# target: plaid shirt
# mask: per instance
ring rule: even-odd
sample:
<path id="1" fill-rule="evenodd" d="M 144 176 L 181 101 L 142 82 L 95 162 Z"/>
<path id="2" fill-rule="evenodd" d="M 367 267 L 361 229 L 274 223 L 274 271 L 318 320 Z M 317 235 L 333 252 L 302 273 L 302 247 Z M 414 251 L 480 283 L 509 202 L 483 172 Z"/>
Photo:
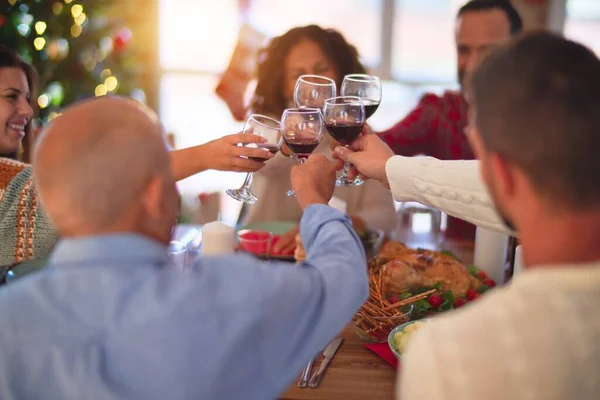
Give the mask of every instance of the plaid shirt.
<path id="1" fill-rule="evenodd" d="M 433 94 L 424 95 L 415 109 L 410 112 L 405 118 L 389 129 L 378 134 L 392 149 L 398 155 L 407 156 L 424 155 L 443 160 L 470 160 L 475 158 L 464 131 L 468 121 L 468 105 L 461 93 L 448 91 L 440 97 Z M 475 227 L 471 224 L 449 216 L 446 237 L 460 239 L 474 239 Z"/>

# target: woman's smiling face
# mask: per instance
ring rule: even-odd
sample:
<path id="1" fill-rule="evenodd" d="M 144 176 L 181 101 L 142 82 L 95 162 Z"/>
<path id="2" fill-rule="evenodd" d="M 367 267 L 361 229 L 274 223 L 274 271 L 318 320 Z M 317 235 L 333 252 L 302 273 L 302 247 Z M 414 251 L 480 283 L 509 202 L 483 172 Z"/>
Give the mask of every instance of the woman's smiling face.
<path id="1" fill-rule="evenodd" d="M 17 152 L 19 150 L 21 142 L 25 135 L 26 126 L 34 113 L 29 103 L 30 97 L 30 90 L 25 72 L 22 69 L 14 67 L 5 67 L 0 69 L 0 155 L 6 155 Z"/>

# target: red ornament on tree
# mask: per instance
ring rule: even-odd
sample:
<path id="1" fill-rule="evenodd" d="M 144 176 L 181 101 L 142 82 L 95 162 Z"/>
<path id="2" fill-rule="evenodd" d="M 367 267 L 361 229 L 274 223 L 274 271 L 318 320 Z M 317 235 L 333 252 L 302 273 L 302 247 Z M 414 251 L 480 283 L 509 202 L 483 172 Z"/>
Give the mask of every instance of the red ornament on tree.
<path id="1" fill-rule="evenodd" d="M 0 27 L 4 26 L 4 25 L 6 22 L 7 17 L 3 15 L 0 15 Z"/>
<path id="2" fill-rule="evenodd" d="M 130 29 L 126 28 L 121 28 L 113 38 L 113 48 L 116 53 L 120 53 L 124 50 L 131 39 L 132 33 Z"/>

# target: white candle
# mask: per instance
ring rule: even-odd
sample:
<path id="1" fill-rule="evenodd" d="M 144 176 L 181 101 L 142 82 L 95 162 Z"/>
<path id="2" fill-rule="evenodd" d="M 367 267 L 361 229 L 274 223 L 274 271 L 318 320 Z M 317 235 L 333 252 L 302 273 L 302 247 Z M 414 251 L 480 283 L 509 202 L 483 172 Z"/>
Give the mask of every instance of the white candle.
<path id="1" fill-rule="evenodd" d="M 506 259 L 508 243 L 508 236 L 497 232 L 491 231 L 477 226 L 476 232 L 474 258 L 474 265 L 486 272 L 487 275 L 497 283 L 500 284 L 504 282 L 504 268 Z"/>
<path id="2" fill-rule="evenodd" d="M 228 254 L 233 252 L 235 248 L 234 228 L 220 221 L 216 221 L 205 224 L 202 229 L 202 255 L 215 255 Z"/>
<path id="3" fill-rule="evenodd" d="M 516 247 L 513 271 L 513 277 L 517 276 L 522 270 L 523 268 L 522 248 L 521 245 L 520 245 Z"/>

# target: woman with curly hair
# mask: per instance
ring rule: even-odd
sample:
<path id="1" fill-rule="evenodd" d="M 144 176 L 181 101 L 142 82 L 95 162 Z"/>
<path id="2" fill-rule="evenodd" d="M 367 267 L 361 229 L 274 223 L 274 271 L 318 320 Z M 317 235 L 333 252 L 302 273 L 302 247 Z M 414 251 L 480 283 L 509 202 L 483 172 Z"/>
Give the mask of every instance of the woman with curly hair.
<path id="1" fill-rule="evenodd" d="M 356 48 L 348 43 L 340 33 L 332 29 L 323 29 L 316 24 L 292 29 L 281 36 L 275 38 L 260 52 L 257 73 L 257 84 L 251 106 L 251 112 L 266 115 L 279 119 L 284 109 L 295 106 L 293 100 L 293 92 L 298 77 L 305 74 L 311 74 L 327 77 L 335 81 L 339 90 L 345 74 L 366 73 L 365 67 L 361 63 Z M 289 178 L 291 169 L 295 162 L 290 156 L 290 152 L 284 144 L 279 154 L 260 171 L 254 175 L 253 192 L 257 194 L 259 199 L 255 205 L 246 208 L 242 217 L 243 222 L 247 223 L 277 220 L 299 222 L 302 212 L 294 198 L 287 197 L 285 193 L 289 188 Z M 337 187 L 333 196 L 345 201 L 347 212 L 350 216 L 359 235 L 365 232 L 366 227 L 380 228 L 387 233 L 395 226 L 395 212 L 393 200 L 389 192 L 379 182 L 369 181 L 359 187 Z M 295 247 L 295 237 L 298 231 L 297 226 L 282 237 L 276 246 L 276 251 L 287 252 Z M 326 133 L 316 152 L 324 153 L 331 159 L 331 137 Z"/>

